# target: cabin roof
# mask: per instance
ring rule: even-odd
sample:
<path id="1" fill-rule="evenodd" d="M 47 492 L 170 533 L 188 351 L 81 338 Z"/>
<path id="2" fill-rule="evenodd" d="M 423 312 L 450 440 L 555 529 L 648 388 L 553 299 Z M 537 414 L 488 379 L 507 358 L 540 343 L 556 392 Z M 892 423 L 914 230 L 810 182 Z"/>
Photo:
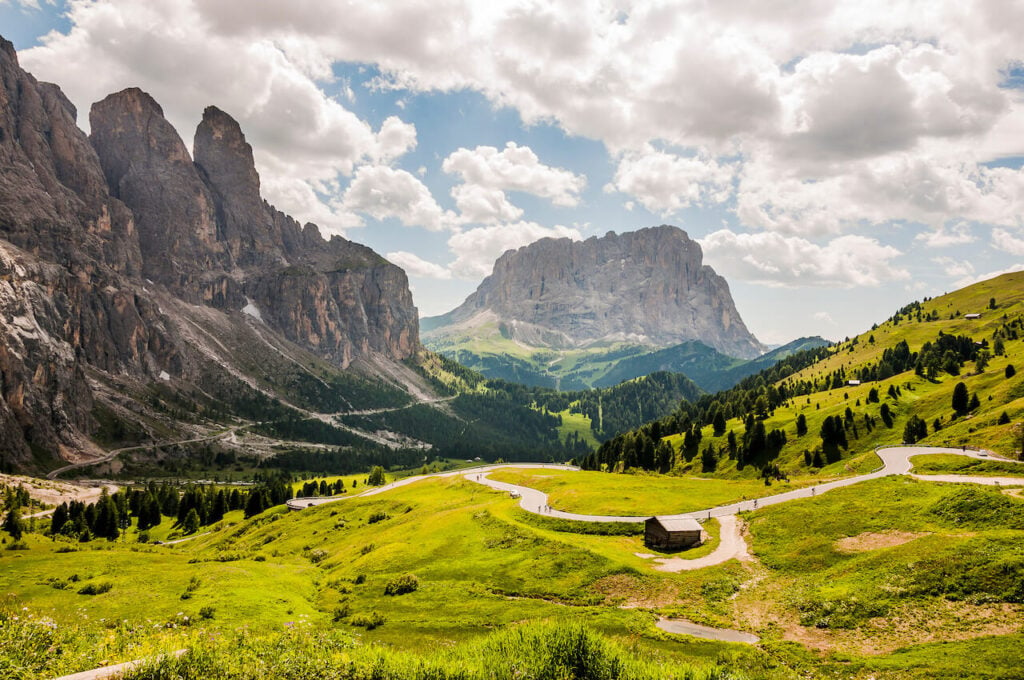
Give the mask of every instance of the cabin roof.
<path id="1" fill-rule="evenodd" d="M 678 532 L 701 531 L 701 526 L 697 520 L 690 518 L 670 518 L 652 517 L 648 521 L 653 520 L 660 524 L 666 531 L 673 532 Z"/>

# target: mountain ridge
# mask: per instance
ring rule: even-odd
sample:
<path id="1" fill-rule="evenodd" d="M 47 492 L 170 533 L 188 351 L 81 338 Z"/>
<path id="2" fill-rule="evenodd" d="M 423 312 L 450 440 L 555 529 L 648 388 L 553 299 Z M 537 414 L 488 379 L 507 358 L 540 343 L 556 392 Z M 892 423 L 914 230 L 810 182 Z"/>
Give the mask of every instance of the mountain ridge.
<path id="1" fill-rule="evenodd" d="M 39 82 L 20 67 L 13 45 L 0 37 L 0 376 L 0 441 L 5 466 L 47 468 L 58 462 L 96 458 L 102 453 L 91 438 L 102 427 L 101 413 L 116 413 L 150 432 L 184 433 L 216 424 L 168 420 L 146 402 L 153 387 L 163 384 L 199 396 L 223 381 L 226 396 L 255 389 L 276 400 L 290 389 L 278 383 L 282 369 L 313 382 L 348 367 L 399 390 L 421 379 L 401 363 L 420 352 L 417 314 L 404 272 L 367 248 L 336 236 L 326 241 L 313 224 L 303 226 L 262 199 L 251 150 L 235 120 L 217 108 L 208 108 L 197 130 L 195 161 L 153 98 L 135 87 L 110 95 L 92 108 L 90 137 L 76 125 L 77 111 L 56 85 Z M 270 353 L 260 365 L 251 364 L 249 353 Z"/>
<path id="2" fill-rule="evenodd" d="M 704 263 L 700 246 L 677 227 L 666 225 L 617 234 L 612 232 L 580 242 L 547 238 L 505 253 L 495 262 L 494 270 L 462 304 L 446 314 L 421 320 L 425 341 L 444 339 L 446 327 L 462 333 L 479 324 L 498 320 L 503 334 L 528 346 L 551 349 L 578 348 L 613 342 L 664 347 L 695 339 L 733 357 L 753 358 L 763 353 L 764 347 L 747 329 L 737 311 L 726 281 Z"/>

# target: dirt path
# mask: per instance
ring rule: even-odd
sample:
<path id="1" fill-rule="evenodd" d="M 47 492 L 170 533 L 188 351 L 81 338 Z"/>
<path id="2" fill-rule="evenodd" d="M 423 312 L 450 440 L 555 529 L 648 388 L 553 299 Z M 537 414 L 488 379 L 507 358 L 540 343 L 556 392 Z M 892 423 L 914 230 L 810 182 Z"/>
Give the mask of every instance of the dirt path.
<path id="1" fill-rule="evenodd" d="M 144 450 L 158 447 L 197 443 L 221 439 L 235 434 L 235 432 L 246 425 L 238 427 L 213 435 L 208 435 L 182 440 L 137 445 L 111 450 L 103 456 L 92 460 L 66 465 L 49 472 L 45 477 L 50 480 L 54 480 L 60 475 L 71 470 L 83 468 L 111 461 L 122 453 L 138 450 Z"/>
<path id="2" fill-rule="evenodd" d="M 54 680 L 102 680 L 119 677 L 131 670 L 146 663 L 150 659 L 142 659 L 113 665 L 63 676 Z M 170 656 L 179 657 L 187 652 L 183 649 L 170 653 Z"/>
<path id="3" fill-rule="evenodd" d="M 729 642 L 734 642 L 750 644 L 756 644 L 760 638 L 755 635 L 741 631 L 729 629 L 713 628 L 685 620 L 660 618 L 655 625 L 660 629 L 670 633 L 688 635 L 705 639 Z"/>

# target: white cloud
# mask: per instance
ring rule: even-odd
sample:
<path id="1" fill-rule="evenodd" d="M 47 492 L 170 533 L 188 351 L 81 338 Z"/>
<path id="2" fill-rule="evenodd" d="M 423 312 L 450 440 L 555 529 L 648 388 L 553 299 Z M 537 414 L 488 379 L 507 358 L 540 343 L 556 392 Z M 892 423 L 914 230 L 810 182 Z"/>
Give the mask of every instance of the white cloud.
<path id="1" fill-rule="evenodd" d="M 375 158 L 382 161 L 389 161 L 397 158 L 414 149 L 417 143 L 416 126 L 404 122 L 396 116 L 391 116 L 384 120 L 377 135 L 377 146 Z"/>
<path id="2" fill-rule="evenodd" d="M 491 188 L 475 184 L 458 184 L 451 189 L 451 194 L 455 201 L 460 214 L 460 220 L 465 223 L 474 223 L 485 224 L 518 220 L 523 214 L 523 210 L 511 204 L 504 192 L 499 189 Z"/>
<path id="3" fill-rule="evenodd" d="M 498 257 L 507 250 L 518 248 L 543 238 L 568 238 L 579 241 L 582 237 L 578 230 L 560 225 L 547 227 L 531 222 L 515 222 L 517 223 L 475 228 L 451 235 L 448 242 L 450 248 L 456 256 L 455 261 L 450 265 L 450 269 L 455 276 L 472 280 L 481 278 L 490 274 Z"/>
<path id="4" fill-rule="evenodd" d="M 415 146 L 415 128 L 394 117 L 387 119 L 378 131 L 326 94 L 317 81 L 332 79 L 331 58 L 305 36 L 292 33 L 281 35 L 241 35 L 217 31 L 206 15 L 209 7 L 186 0 L 162 0 L 140 3 L 123 0 L 102 0 L 98 2 L 71 2 L 66 13 L 73 27 L 68 35 L 52 33 L 44 37 L 42 45 L 19 53 L 22 64 L 40 78 L 59 83 L 81 112 L 111 92 L 136 85 L 153 95 L 188 144 L 205 106 L 215 104 L 237 119 L 251 144 L 271 202 L 302 220 L 329 221 L 323 226 L 338 231 L 349 219 L 331 219 L 331 209 L 302 200 L 291 202 L 302 193 L 294 190 L 295 180 L 308 182 L 311 193 L 334 189 L 339 175 L 349 175 L 362 162 L 387 162 Z M 253 8 L 240 6 L 234 9 L 245 13 Z"/>
<path id="5" fill-rule="evenodd" d="M 378 220 L 395 218 L 404 225 L 422 227 L 432 231 L 438 231 L 451 227 L 455 216 L 441 209 L 426 186 L 410 172 L 385 166 L 368 166 L 359 167 L 339 204 L 346 210 L 365 213 Z"/>
<path id="6" fill-rule="evenodd" d="M 910 275 L 890 262 L 902 254 L 897 249 L 881 244 L 876 240 L 854 235 L 837 237 L 823 247 L 799 237 L 787 237 L 773 233 L 739 234 L 725 229 L 710 234 L 699 242 L 704 251 L 706 261 L 720 273 L 726 276 L 770 286 L 788 287 L 805 286 L 847 288 L 861 286 L 877 286 L 884 282 L 907 279 Z"/>
<path id="7" fill-rule="evenodd" d="M 503 150 L 490 146 L 478 146 L 474 149 L 460 148 L 448 156 L 441 165 L 445 173 L 459 175 L 465 184 L 493 190 L 523 192 L 549 199 L 556 205 L 573 207 L 579 203 L 579 195 L 586 185 L 586 178 L 564 169 L 552 167 L 542 163 L 530 147 L 508 142 Z"/>
<path id="8" fill-rule="evenodd" d="M 921 241 L 926 247 L 933 248 L 944 248 L 972 243 L 976 240 L 968 225 L 963 223 L 959 223 L 948 229 L 944 228 L 940 228 L 934 231 L 925 231 L 920 233 L 915 236 L 915 241 Z"/>
<path id="9" fill-rule="evenodd" d="M 452 194 L 461 215 L 457 220 L 441 209 L 426 190 L 387 166 L 417 144 L 415 127 L 392 117 L 376 130 L 328 95 L 337 61 L 377 65 L 380 87 L 401 89 L 398 109 L 423 92 L 481 91 L 496 107 L 512 107 L 526 124 L 554 122 L 568 133 L 600 140 L 620 163 L 612 186 L 656 213 L 735 201 L 735 218 L 742 227 L 765 230 L 759 243 L 787 258 L 794 251 L 809 253 L 817 264 L 787 274 L 760 253 L 746 250 L 745 274 L 789 283 L 833 281 L 838 286 L 900 278 L 891 261 L 899 253 L 868 237 L 849 244 L 856 249 L 844 263 L 835 239 L 821 247 L 809 239 L 856 233 L 901 221 L 928 225 L 917 242 L 936 248 L 967 244 L 971 233 L 961 222 L 998 227 L 1008 235 L 1024 226 L 1024 170 L 984 166 L 987 161 L 1024 152 L 1021 91 L 1000 87 L 1008 68 L 1020 64 L 1024 3 L 934 1 L 924 12 L 918 0 L 843 0 L 801 3 L 682 0 L 624 5 L 596 0 L 503 0 L 499 2 L 394 0 L 386 3 L 253 3 L 246 0 L 76 0 L 68 5 L 69 35 L 52 34 L 20 58 L 40 78 L 61 83 L 81 111 L 111 91 L 134 85 L 153 93 L 179 131 L 192 130 L 206 104 L 215 104 L 237 117 L 254 147 L 268 198 L 282 209 L 339 231 L 362 222 L 355 210 L 440 229 L 451 224 L 529 223 L 530 216 L 510 202 L 506 192 L 525 191 L 566 207 L 579 206 L 586 179 L 570 170 L 544 165 L 530 147 L 460 149 L 446 159 L 444 170 L 464 179 Z M 345 200 L 338 200 L 344 178 L 366 164 L 385 184 L 353 181 Z M 754 235 L 729 233 L 738 246 L 752 247 Z M 727 242 L 721 231 L 709 243 Z"/>
<path id="10" fill-rule="evenodd" d="M 943 256 L 933 258 L 932 261 L 939 267 L 943 274 L 948 276 L 963 277 L 969 276 L 973 274 L 975 270 L 973 264 L 969 261 L 959 261 L 949 257 Z"/>
<path id="11" fill-rule="evenodd" d="M 387 259 L 407 272 L 408 275 L 427 278 L 440 279 L 451 279 L 451 273 L 448 269 L 438 264 L 427 261 L 412 253 L 404 251 L 396 251 L 385 254 Z"/>
<path id="12" fill-rule="evenodd" d="M 926 158 L 902 153 L 843 164 L 841 173 L 809 178 L 788 172 L 784 164 L 769 155 L 744 163 L 737 195 L 737 215 L 744 224 L 789 234 L 812 235 L 834 234 L 866 224 L 875 225 L 899 220 L 924 223 L 938 230 L 951 220 L 960 219 L 1011 226 L 1020 224 L 1024 208 L 1024 172 L 1007 168 L 989 168 L 970 161 L 964 151 L 957 159 L 954 148 L 941 157 Z"/>
<path id="13" fill-rule="evenodd" d="M 1020 256 L 1024 255 L 1024 239 L 1017 238 L 1006 231 L 1002 229 L 994 229 L 992 233 L 992 244 L 994 248 L 1015 256 Z"/>
<path id="14" fill-rule="evenodd" d="M 976 276 L 970 276 L 962 278 L 954 283 L 955 288 L 961 288 L 1009 273 L 1024 271 L 1024 264 L 1015 264 L 1000 270 L 992 271 Z"/>
<path id="15" fill-rule="evenodd" d="M 644 152 L 626 154 L 620 159 L 613 182 L 605 187 L 606 191 L 617 191 L 634 196 L 646 209 L 666 216 L 688 206 L 725 202 L 730 196 L 734 167 L 728 164 L 721 164 L 710 158 L 699 156 L 689 158 L 647 148 Z"/>

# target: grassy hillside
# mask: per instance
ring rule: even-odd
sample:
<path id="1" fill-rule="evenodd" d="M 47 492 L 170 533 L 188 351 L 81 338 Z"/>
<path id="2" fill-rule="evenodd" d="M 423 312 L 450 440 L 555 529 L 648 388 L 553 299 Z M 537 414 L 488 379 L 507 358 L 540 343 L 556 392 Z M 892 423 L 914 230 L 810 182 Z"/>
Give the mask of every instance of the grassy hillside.
<path id="1" fill-rule="evenodd" d="M 1014 622 L 1021 620 L 1021 500 L 990 490 L 889 478 L 750 513 L 751 547 L 760 563 L 732 563 L 676 574 L 653 571 L 640 536 L 611 532 L 574 533 L 577 524 L 524 514 L 507 495 L 455 477 L 426 480 L 378 495 L 346 500 L 293 513 L 275 507 L 245 521 L 236 511 L 206 532 L 178 545 L 139 544 L 134 528 L 117 541 L 78 541 L 28 532 L 15 549 L 0 550 L 0 589 L 8 595 L 0 607 L 0 668 L 6 677 L 46 677 L 176 649 L 194 650 L 181 662 L 162 662 L 163 671 L 134 677 L 236 677 L 242 667 L 276 677 L 506 677 L 480 674 L 483 663 L 535 669 L 540 660 L 570 669 L 507 677 L 684 677 L 794 679 L 799 677 L 866 678 L 1010 678 L 1023 671 Z M 684 617 L 707 624 L 753 631 L 763 638 L 757 647 L 664 634 L 653 626 L 658 615 Z M 690 482 L 688 491 L 663 489 L 664 503 L 685 492 L 698 504 L 757 492 L 749 482 Z M 576 482 L 590 502 L 614 492 L 606 483 L 624 476 L 580 474 Z M 650 497 L 624 488 L 618 510 L 639 515 L 648 513 Z M 574 664 L 615 657 L 620 672 L 606 675 Z M 712 540 L 699 554 L 713 550 L 717 526 L 708 524 Z"/>
<path id="2" fill-rule="evenodd" d="M 1024 273 L 1005 275 L 943 296 L 908 305 L 871 329 L 818 354 L 796 354 L 774 368 L 744 379 L 736 387 L 682 406 L 675 414 L 610 442 L 588 465 L 622 469 L 629 457 L 633 465 L 645 466 L 631 452 L 650 439 L 671 443 L 674 457 L 663 469 L 729 476 L 759 475 L 788 476 L 858 469 L 871 463 L 868 453 L 877 446 L 904 442 L 979 447 L 1013 457 L 1020 455 L 1024 414 L 1024 377 L 1015 370 L 1024 367 Z M 969 399 L 959 413 L 954 411 L 953 394 L 961 382 Z M 964 318 L 968 314 L 980 314 L 980 318 Z"/>

